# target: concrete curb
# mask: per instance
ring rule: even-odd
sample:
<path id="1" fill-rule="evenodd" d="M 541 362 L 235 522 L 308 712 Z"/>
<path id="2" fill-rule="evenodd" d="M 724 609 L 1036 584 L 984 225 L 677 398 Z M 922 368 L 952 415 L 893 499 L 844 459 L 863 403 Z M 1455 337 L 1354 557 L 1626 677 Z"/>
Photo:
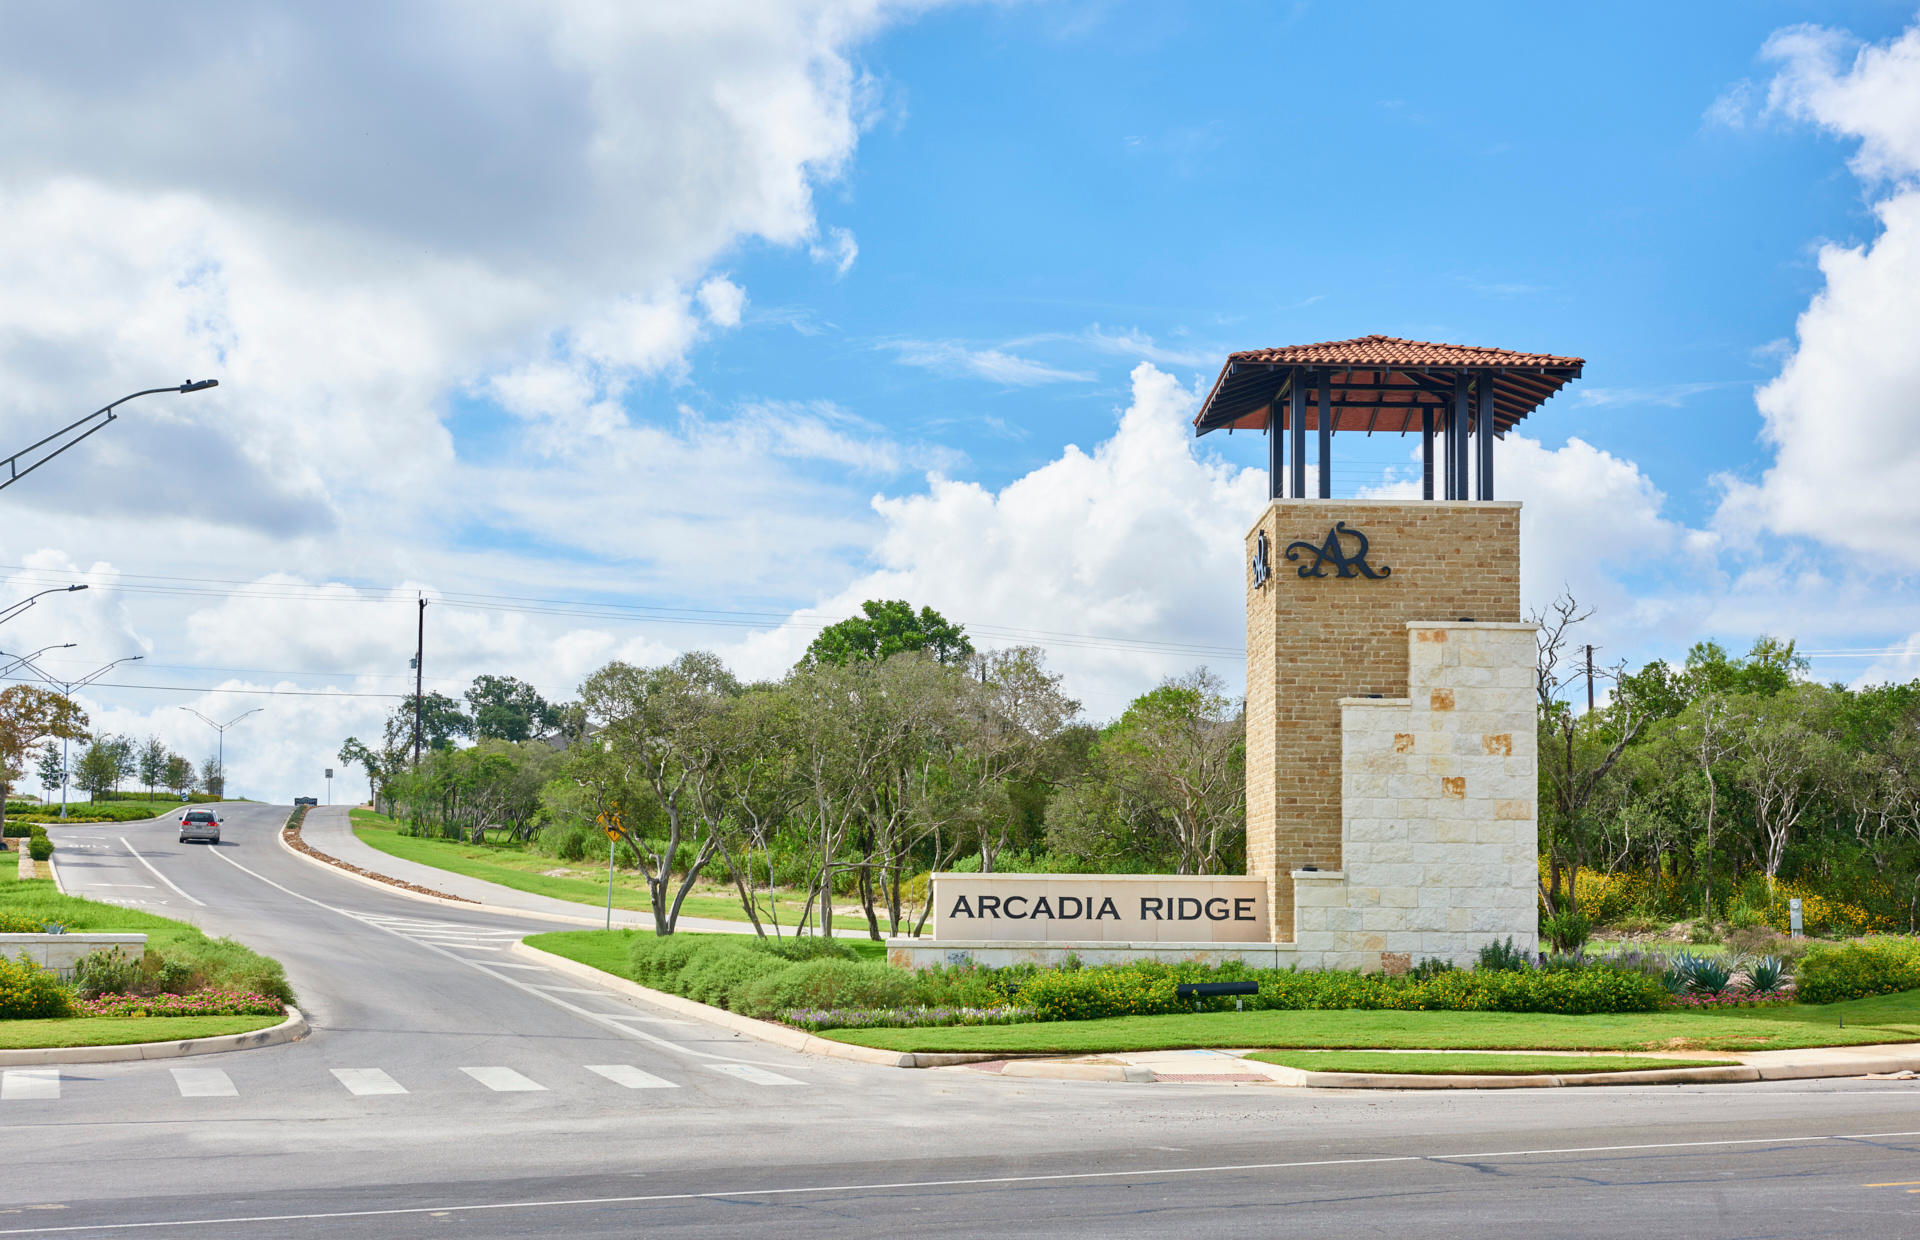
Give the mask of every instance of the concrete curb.
<path id="1" fill-rule="evenodd" d="M 1637 1070 L 1605 1073 L 1502 1075 L 1479 1074 L 1471 1075 L 1357 1073 L 1304 1070 L 1277 1065 L 1263 1065 L 1264 1071 L 1279 1084 L 1306 1088 L 1432 1090 L 1549 1088 L 1618 1085 L 1733 1083 L 1763 1080 L 1759 1069 L 1734 1063 L 1724 1067 Z"/>
<path id="2" fill-rule="evenodd" d="M 430 895 L 394 884 L 380 881 L 294 848 L 286 840 L 283 827 L 274 831 L 277 843 L 286 852 L 310 864 L 352 880 L 373 889 L 444 907 L 521 917 L 527 917 L 597 929 L 605 928 L 604 918 L 580 917 L 462 899 L 450 899 Z M 616 924 L 615 929 L 633 928 Z"/>
<path id="3" fill-rule="evenodd" d="M 851 1045 L 817 1037 L 811 1033 L 729 1012 L 706 1004 L 651 989 L 593 967 L 528 945 L 523 939 L 510 945 L 509 954 L 538 962 L 574 978 L 587 981 L 650 1005 L 803 1053 L 883 1066 L 912 1068 L 932 1065 L 919 1063 L 922 1058 L 954 1061 L 953 1055 L 926 1056 Z M 961 1062 L 982 1061 L 999 1057 L 984 1055 L 964 1057 Z"/>
<path id="4" fill-rule="evenodd" d="M 248 1032 L 175 1041 L 67 1048 L 27 1048 L 0 1050 L 0 1065 L 11 1066 L 94 1063 L 151 1060 L 243 1050 L 290 1042 L 305 1036 L 311 1030 L 298 1008 L 288 1005 L 286 1020 L 270 1028 Z"/>

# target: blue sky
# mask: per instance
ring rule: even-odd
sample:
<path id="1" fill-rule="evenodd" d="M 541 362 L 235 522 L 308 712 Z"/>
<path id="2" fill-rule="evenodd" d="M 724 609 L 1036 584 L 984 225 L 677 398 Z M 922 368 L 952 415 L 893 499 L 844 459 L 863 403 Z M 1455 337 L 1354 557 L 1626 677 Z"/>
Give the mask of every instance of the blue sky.
<path id="1" fill-rule="evenodd" d="M 0 650 L 77 639 L 73 667 L 142 652 L 146 678 L 90 699 L 104 726 L 201 745 L 180 704 L 219 714 L 270 704 L 228 748 L 258 795 L 291 795 L 348 732 L 368 733 L 407 687 L 416 595 L 433 597 L 429 676 L 450 692 L 480 672 L 521 674 L 561 698 L 600 662 L 713 646 L 748 676 L 778 675 L 819 625 L 878 595 L 937 605 L 988 642 L 1039 641 L 1095 718 L 1200 660 L 1239 678 L 1239 540 L 1264 496 L 1259 436 L 1190 438 L 1184 425 L 1227 351 L 1376 333 L 1585 356 L 1586 374 L 1503 445 L 1502 488 L 1527 504 L 1528 605 L 1567 587 L 1598 609 L 1591 631 L 1611 659 L 1675 658 L 1700 637 L 1800 636 L 1830 679 L 1920 676 L 1920 416 L 1920 30 L 1912 5 L 1709 4 L 1623 7 L 729 0 L 709 5 L 230 9 L 193 0 L 174 6 L 0 12 L 0 261 L 0 432 L 19 443 L 122 391 L 207 372 L 221 389 L 154 400 L 5 498 L 0 598 L 75 579 L 96 587 L 0 630 Z M 1410 441 L 1338 440 L 1335 492 L 1353 495 L 1405 479 Z"/>

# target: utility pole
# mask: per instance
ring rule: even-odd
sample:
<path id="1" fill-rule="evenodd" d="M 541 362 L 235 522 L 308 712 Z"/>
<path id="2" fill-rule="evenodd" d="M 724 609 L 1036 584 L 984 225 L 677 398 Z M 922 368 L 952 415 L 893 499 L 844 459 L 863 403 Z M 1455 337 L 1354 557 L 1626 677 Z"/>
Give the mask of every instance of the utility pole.
<path id="1" fill-rule="evenodd" d="M 1593 645 L 1588 643 L 1585 647 L 1586 664 L 1585 669 L 1587 696 L 1587 705 L 1589 714 L 1594 710 L 1594 698 Z"/>
<path id="2" fill-rule="evenodd" d="M 424 619 L 427 602 L 422 595 L 418 603 L 418 621 L 417 648 L 413 663 L 416 674 L 416 690 L 414 718 L 414 766 L 418 768 L 421 757 L 424 637 Z"/>

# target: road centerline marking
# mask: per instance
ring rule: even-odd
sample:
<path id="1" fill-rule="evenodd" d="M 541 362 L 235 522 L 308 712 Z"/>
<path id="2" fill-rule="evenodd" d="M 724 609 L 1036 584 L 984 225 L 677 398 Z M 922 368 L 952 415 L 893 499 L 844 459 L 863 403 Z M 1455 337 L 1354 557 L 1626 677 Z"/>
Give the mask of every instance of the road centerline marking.
<path id="1" fill-rule="evenodd" d="M 658 1194 L 376 1208 L 265 1215 L 84 1224 L 0 1230 L 0 1236 L 127 1231 L 253 1224 L 631 1205 L 684 1201 L 729 1200 L 1027 1184 L 1089 1182 L 1188 1175 L 1242 1173 L 1422 1162 L 1469 1162 L 1528 1157 L 1666 1150 L 1695 1150 L 1762 1145 L 1796 1146 L 1824 1142 L 1871 1142 L 1920 1138 L 1920 1131 L 1742 1138 L 1472 1153 L 1357 1156 L 1283 1162 L 1127 1169 L 767 1188 L 672 1192 Z"/>

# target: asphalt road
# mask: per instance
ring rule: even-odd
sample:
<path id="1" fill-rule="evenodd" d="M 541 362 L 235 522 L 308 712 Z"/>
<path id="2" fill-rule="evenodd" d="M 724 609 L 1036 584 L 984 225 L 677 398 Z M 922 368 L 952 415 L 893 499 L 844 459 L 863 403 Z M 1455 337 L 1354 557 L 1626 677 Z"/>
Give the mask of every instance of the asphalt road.
<path id="1" fill-rule="evenodd" d="M 221 846 L 180 845 L 164 823 L 62 830 L 62 877 L 76 891 L 144 906 L 241 939 L 285 961 L 315 1032 L 297 1044 L 185 1060 L 63 1067 L 51 1092 L 44 1077 L 0 1077 L 0 1235 L 259 1237 L 754 1236 L 1509 1236 L 1889 1237 L 1920 1234 L 1920 1085 L 1865 1080 L 1732 1086 L 1390 1094 L 1209 1085 L 1132 1085 L 1008 1080 L 963 1069 L 912 1072 L 817 1060 L 671 1018 L 505 956 L 502 943 L 544 925 L 536 919 L 464 912 L 373 890 L 286 854 L 272 840 L 285 808 L 231 805 Z"/>

